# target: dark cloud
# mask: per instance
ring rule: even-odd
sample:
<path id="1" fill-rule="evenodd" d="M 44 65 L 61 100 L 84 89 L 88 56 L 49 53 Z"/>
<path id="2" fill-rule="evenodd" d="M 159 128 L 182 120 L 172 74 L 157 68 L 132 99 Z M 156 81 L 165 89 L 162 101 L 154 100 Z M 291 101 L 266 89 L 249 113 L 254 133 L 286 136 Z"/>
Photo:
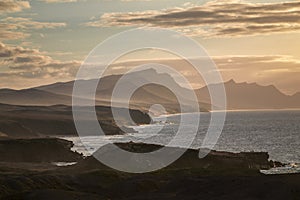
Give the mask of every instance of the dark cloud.
<path id="1" fill-rule="evenodd" d="M 237 36 L 244 35 L 267 34 L 296 31 L 300 31 L 300 2 L 274 3 L 246 3 L 234 1 L 213 1 L 200 6 L 194 6 L 186 8 L 182 8 L 168 9 L 160 11 L 153 11 L 122 13 L 106 13 L 98 20 L 87 23 L 88 26 L 102 27 L 103 26 L 131 26 L 144 25 L 162 27 L 181 29 L 187 29 L 188 27 L 187 33 L 196 35 L 201 34 L 207 36 Z"/>
<path id="2" fill-rule="evenodd" d="M 32 49 L 20 47 L 19 46 L 15 47 L 8 46 L 0 42 L 0 58 L 8 58 L 17 56 L 23 54 L 28 54 L 41 53 L 38 50 L 34 49 Z"/>

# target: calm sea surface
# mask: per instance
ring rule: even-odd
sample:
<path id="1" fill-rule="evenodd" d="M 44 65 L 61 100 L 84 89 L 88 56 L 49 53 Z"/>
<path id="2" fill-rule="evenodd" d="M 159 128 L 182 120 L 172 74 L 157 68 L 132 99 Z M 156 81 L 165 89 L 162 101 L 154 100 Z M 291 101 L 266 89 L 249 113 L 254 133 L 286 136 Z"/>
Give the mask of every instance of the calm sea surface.
<path id="1" fill-rule="evenodd" d="M 269 153 L 270 159 L 287 163 L 300 163 L 300 111 L 288 111 L 247 111 L 227 112 L 225 125 L 217 143 L 212 149 L 232 152 L 251 151 L 263 151 Z M 87 150 L 77 138 L 66 138 L 75 142 L 74 149 L 87 155 L 96 150 L 100 146 L 105 144 L 114 142 L 135 141 L 160 144 L 167 145 L 177 132 L 181 115 L 173 115 L 171 116 L 154 118 L 154 124 L 148 125 L 133 127 L 139 133 L 134 133 L 123 136 L 108 136 L 90 137 L 82 138 L 88 146 Z M 201 147 L 205 135 L 210 121 L 211 113 L 200 113 L 200 124 L 197 135 L 191 147 L 196 148 Z M 185 114 L 190 122 L 185 124 L 186 127 L 193 126 L 194 120 L 199 114 Z"/>

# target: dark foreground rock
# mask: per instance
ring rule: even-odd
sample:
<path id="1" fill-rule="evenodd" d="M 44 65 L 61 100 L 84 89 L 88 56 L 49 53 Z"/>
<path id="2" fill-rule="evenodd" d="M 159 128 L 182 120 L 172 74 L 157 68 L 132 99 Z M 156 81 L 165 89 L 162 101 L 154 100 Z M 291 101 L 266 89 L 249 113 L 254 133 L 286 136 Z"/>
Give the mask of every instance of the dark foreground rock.
<path id="1" fill-rule="evenodd" d="M 72 142 L 60 139 L 52 138 L 37 138 L 35 139 L 17 139 L 13 140 L 9 139 L 0 140 L 0 154 L 1 162 L 12 162 L 10 163 L 21 162 L 41 163 L 45 162 L 47 163 L 56 162 L 76 162 L 83 158 L 81 154 L 71 151 L 73 144 Z"/>
<path id="2" fill-rule="evenodd" d="M 238 199 L 300 199 L 300 174 L 286 175 L 264 175 L 259 173 L 260 168 L 268 169 L 275 163 L 268 161 L 268 153 L 241 153 L 237 154 L 213 151 L 203 159 L 198 159 L 198 151 L 194 150 L 188 150 L 182 157 L 170 166 L 159 171 L 143 174 L 130 174 L 113 170 L 101 164 L 92 157 L 88 157 L 83 160 L 79 160 L 77 165 L 59 168 L 50 168 L 43 170 L 33 170 L 41 163 L 32 163 L 32 170 L 23 169 L 20 163 L 11 163 L 11 165 L 15 165 L 17 169 L 9 170 L 0 162 L 0 199 L 18 199 L 22 200 L 49 199 L 62 199 L 66 200 L 81 199 L 122 199 L 130 199 L 134 200 L 139 199 L 157 199 L 161 200 L 178 199 L 223 199 L 227 200 Z M 153 145 L 126 143 L 127 144 L 117 144 L 122 148 L 129 151 L 138 152 L 147 152 L 161 147 Z M 64 143 L 65 147 L 71 148 L 68 143 Z M 108 152 L 107 155 L 113 155 Z M 101 153 L 101 149 L 97 152 Z"/>
<path id="3" fill-rule="evenodd" d="M 199 158 L 199 150 L 192 149 L 188 149 L 180 158 L 167 167 L 167 169 L 188 169 L 197 170 L 203 174 L 248 174 L 252 173 L 257 174 L 262 169 L 266 170 L 276 166 L 281 166 L 284 165 L 278 162 L 269 161 L 269 155 L 265 152 L 250 152 L 234 153 L 215 151 L 210 151 L 208 155 L 201 159 Z M 110 143 L 94 153 L 95 157 L 92 156 L 85 159 L 77 164 L 74 168 L 81 169 L 109 169 L 101 163 L 95 158 L 101 156 L 107 158 L 107 159 L 114 158 L 117 152 Z M 130 152 L 139 153 L 145 153 L 154 151 L 162 148 L 163 146 L 151 144 L 135 143 L 130 142 L 128 143 L 121 143 L 115 144 L 122 149 Z M 144 165 L 144 161 L 137 159 L 134 155 L 130 158 L 124 157 L 120 157 L 120 163 L 131 161 L 135 163 L 133 167 L 139 170 L 144 166 L 147 167 L 153 164 L 148 162 Z M 172 147 L 168 147 L 168 153 L 163 156 L 168 157 L 174 157 L 172 156 L 183 149 L 180 148 Z M 163 159 L 155 159 L 156 161 L 154 164 L 159 166 L 165 165 Z M 207 149 L 202 149 L 201 151 L 207 151 Z"/>

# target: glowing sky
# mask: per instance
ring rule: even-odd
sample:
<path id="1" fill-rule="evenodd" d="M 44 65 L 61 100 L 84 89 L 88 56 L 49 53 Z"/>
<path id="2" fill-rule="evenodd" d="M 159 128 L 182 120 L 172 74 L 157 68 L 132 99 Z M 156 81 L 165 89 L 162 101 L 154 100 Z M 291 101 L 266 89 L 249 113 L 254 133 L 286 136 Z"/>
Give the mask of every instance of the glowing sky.
<path id="1" fill-rule="evenodd" d="M 300 91 L 300 1 L 293 1 L 283 2 L 275 0 L 271 1 L 212 1 L 152 0 L 33 0 L 29 1 L 3 0 L 0 3 L 0 88 L 23 88 L 55 82 L 72 80 L 75 76 L 80 63 L 95 46 L 110 36 L 125 30 L 142 26 L 161 27 L 179 31 L 197 40 L 208 52 L 212 56 L 219 68 L 225 81 L 233 78 L 237 81 L 256 82 L 263 85 L 273 84 L 283 92 L 293 94 Z M 175 62 L 169 56 L 153 52 L 133 54 L 129 59 L 140 60 L 163 60 L 167 63 Z M 123 60 L 121 67 L 129 64 Z"/>

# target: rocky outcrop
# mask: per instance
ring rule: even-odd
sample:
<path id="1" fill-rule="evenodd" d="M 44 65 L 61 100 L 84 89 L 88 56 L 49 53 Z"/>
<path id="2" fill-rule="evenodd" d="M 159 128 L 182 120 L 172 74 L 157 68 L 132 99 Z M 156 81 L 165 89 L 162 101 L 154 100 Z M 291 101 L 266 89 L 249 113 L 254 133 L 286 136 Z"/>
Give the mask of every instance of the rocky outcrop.
<path id="1" fill-rule="evenodd" d="M 196 169 L 200 172 L 206 174 L 240 174 L 259 173 L 259 170 L 264 169 L 269 169 L 275 165 L 275 162 L 269 161 L 269 157 L 268 153 L 264 152 L 250 152 L 234 153 L 226 152 L 212 151 L 205 157 L 201 159 L 199 158 L 199 150 L 188 149 L 181 157 L 169 166 L 168 165 L 167 169 Z M 162 148 L 162 146 L 153 144 L 135 143 L 130 142 L 128 143 L 122 143 L 116 144 L 121 148 L 127 151 L 138 153 L 142 153 L 151 152 L 156 150 Z M 93 157 L 89 157 L 76 165 L 75 168 L 86 169 L 107 169 L 107 167 L 102 164 L 97 160 Z M 98 150 L 95 154 L 96 156 L 101 154 L 102 156 L 114 158 L 114 151 L 109 149 L 112 149 L 110 143 Z M 170 148 L 169 155 L 164 156 L 171 156 L 182 149 L 174 147 L 167 147 Z M 276 162 L 276 165 L 278 166 L 282 163 Z M 205 148 L 200 151 L 207 151 Z M 135 157 L 130 158 L 135 160 Z M 140 161 L 134 160 L 138 163 Z M 128 162 L 125 159 L 124 162 Z"/>
<path id="2" fill-rule="evenodd" d="M 54 139 L 29 139 L 27 140 L 4 140 L 0 142 L 0 155 L 2 162 L 0 162 L 0 198 L 5 200 L 12 199 L 28 200 L 49 199 L 63 199 L 67 200 L 80 199 L 109 199 L 114 200 L 152 199 L 170 200 L 219 199 L 229 200 L 234 199 L 272 200 L 291 199 L 299 199 L 300 191 L 300 174 L 286 175 L 276 175 L 268 176 L 258 173 L 258 169 L 272 167 L 272 162 L 268 161 L 268 154 L 251 152 L 243 153 L 233 153 L 212 151 L 203 159 L 198 159 L 198 150 L 189 150 L 179 159 L 170 166 L 156 172 L 144 174 L 132 174 L 116 171 L 106 167 L 92 157 L 81 160 L 80 155 L 70 152 L 73 143 L 64 140 Z M 135 152 L 148 152 L 161 148 L 161 146 L 145 144 L 123 143 L 117 145 L 125 150 Z M 79 157 L 77 165 L 67 167 L 47 169 L 43 171 L 40 169 L 43 165 L 39 164 L 39 169 L 35 169 L 40 162 L 61 161 L 73 161 Z M 17 161 L 29 161 L 34 163 L 26 163 L 32 169 L 29 171 L 22 168 L 16 169 L 16 167 L 25 167 Z M 8 165 L 15 166 L 14 170 Z M 7 161 L 4 166 L 3 160 Z M 176 151 L 176 147 L 171 149 Z"/>
<path id="3" fill-rule="evenodd" d="M 0 140 L 0 154 L 1 162 L 8 162 L 12 163 L 21 162 L 42 163 L 43 162 L 47 163 L 56 162 L 76 162 L 82 159 L 82 155 L 78 153 L 71 151 L 73 144 L 72 142 L 60 139 L 52 138 L 45 138 L 43 139 L 22 139 L 12 140 L 10 139 Z"/>
<path id="4" fill-rule="evenodd" d="M 1 136 L 5 136 L 13 138 L 29 138 L 36 137 L 59 136 L 77 136 L 77 131 L 74 123 L 71 106 L 60 105 L 52 106 L 21 106 L 0 104 L 0 128 Z M 115 122 L 112 114 L 111 107 L 97 106 L 96 111 L 98 121 L 106 135 L 113 135 L 124 134 L 124 130 L 131 132 L 135 131 L 131 129 L 121 129 Z M 148 124 L 152 121 L 149 115 L 141 111 L 131 109 L 130 112 L 131 117 L 136 124 Z M 132 125 L 126 116 L 120 116 L 121 124 L 125 126 L 128 125 Z M 124 108 L 116 108 L 117 113 L 124 113 Z M 89 119 L 82 118 L 87 124 L 92 122 Z"/>

